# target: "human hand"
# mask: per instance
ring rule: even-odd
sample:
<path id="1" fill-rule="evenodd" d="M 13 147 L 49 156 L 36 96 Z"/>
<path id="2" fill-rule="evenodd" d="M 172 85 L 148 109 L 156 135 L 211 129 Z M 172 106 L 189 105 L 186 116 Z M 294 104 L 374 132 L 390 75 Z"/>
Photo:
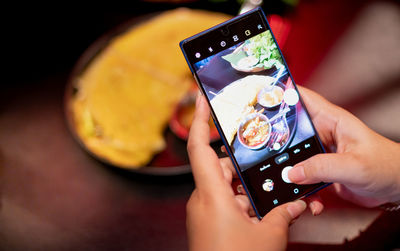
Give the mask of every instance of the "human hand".
<path id="1" fill-rule="evenodd" d="M 261 221 L 256 218 L 252 209 L 248 198 L 244 195 L 235 195 L 231 186 L 234 171 L 230 158 L 219 159 L 214 151 L 209 145 L 209 127 L 208 123 L 210 110 L 203 96 L 199 96 L 196 103 L 196 110 L 188 141 L 188 151 L 196 186 L 187 205 L 187 227 L 190 250 L 205 250 L 209 251 L 216 250 L 227 250 L 231 251 L 240 250 L 284 250 L 287 244 L 288 228 L 290 223 L 306 209 L 306 203 L 300 200 L 284 204 L 271 210 Z"/>
<path id="2" fill-rule="evenodd" d="M 335 182 L 334 187 L 339 196 L 344 199 L 366 207 L 373 207 L 381 204 L 400 200 L 400 144 L 392 141 L 374 132 L 352 114 L 345 110 L 329 102 L 317 94 L 305 88 L 299 88 L 310 115 L 322 141 L 329 153 L 316 155 L 302 162 L 295 165 L 293 169 L 289 171 L 289 179 L 295 183 L 302 184 L 309 184 L 321 182 Z"/>

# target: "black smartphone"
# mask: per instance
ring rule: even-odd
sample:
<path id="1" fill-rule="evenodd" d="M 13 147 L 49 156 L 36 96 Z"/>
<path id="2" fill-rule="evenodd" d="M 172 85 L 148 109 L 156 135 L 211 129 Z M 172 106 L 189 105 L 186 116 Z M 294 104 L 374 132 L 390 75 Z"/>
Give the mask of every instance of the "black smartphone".
<path id="1" fill-rule="evenodd" d="M 289 70 L 263 12 L 261 8 L 257 8 L 191 37 L 181 41 L 180 46 L 200 89 L 207 99 L 212 111 L 212 116 L 227 150 L 258 217 L 262 218 L 266 213 L 276 206 L 311 194 L 327 185 L 323 183 L 308 185 L 298 185 L 290 182 L 287 173 L 295 164 L 319 153 L 324 153 L 324 149 L 300 96 Z"/>

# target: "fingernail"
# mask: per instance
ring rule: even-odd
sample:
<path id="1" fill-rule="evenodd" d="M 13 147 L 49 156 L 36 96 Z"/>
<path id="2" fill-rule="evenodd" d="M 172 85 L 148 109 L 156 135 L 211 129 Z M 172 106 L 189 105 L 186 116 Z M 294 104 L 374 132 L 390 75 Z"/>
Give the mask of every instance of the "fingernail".
<path id="1" fill-rule="evenodd" d="M 243 192 L 244 189 L 242 185 L 238 185 L 237 188 L 237 192 L 240 194 L 244 194 L 244 190 Z"/>
<path id="2" fill-rule="evenodd" d="M 292 202 L 287 206 L 287 210 L 293 219 L 297 217 L 305 210 L 307 206 L 305 202 L 302 200 L 299 200 Z"/>
<path id="3" fill-rule="evenodd" d="M 299 165 L 295 165 L 294 168 L 290 169 L 288 173 L 288 177 L 292 182 L 296 183 L 304 181 L 306 178 L 304 170 L 304 166 Z"/>
<path id="4" fill-rule="evenodd" d="M 313 202 L 312 201 L 309 205 L 309 207 L 311 210 L 312 215 L 315 216 L 316 216 L 316 214 L 315 203 Z"/>

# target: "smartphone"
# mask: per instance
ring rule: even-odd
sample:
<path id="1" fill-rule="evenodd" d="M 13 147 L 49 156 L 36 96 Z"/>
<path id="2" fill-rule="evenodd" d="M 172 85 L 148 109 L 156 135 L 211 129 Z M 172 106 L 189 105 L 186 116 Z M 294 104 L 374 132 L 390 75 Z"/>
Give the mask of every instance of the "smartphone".
<path id="1" fill-rule="evenodd" d="M 294 165 L 316 154 L 325 152 L 280 50 L 263 12 L 261 8 L 257 8 L 182 41 L 180 45 L 184 55 L 201 91 L 207 99 L 211 109 L 213 119 L 245 190 L 258 217 L 261 218 L 273 208 L 279 205 L 311 194 L 328 185 L 324 183 L 305 185 L 298 185 L 290 182 L 287 173 Z"/>

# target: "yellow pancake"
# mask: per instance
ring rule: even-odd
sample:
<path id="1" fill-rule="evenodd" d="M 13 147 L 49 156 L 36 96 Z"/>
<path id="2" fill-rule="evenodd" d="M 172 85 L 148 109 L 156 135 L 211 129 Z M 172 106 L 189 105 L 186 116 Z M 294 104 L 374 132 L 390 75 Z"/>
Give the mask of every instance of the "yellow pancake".
<path id="1" fill-rule="evenodd" d="M 163 134 L 176 105 L 184 96 L 189 89 L 192 78 L 178 44 L 181 40 L 230 18 L 226 15 L 204 11 L 184 9 L 179 9 L 163 13 L 113 39 L 110 43 L 91 63 L 77 80 L 77 86 L 78 91 L 71 103 L 71 108 L 76 131 L 83 144 L 93 153 L 99 157 L 115 165 L 128 168 L 134 168 L 144 166 L 152 159 L 155 154 L 163 150 L 166 145 Z"/>

